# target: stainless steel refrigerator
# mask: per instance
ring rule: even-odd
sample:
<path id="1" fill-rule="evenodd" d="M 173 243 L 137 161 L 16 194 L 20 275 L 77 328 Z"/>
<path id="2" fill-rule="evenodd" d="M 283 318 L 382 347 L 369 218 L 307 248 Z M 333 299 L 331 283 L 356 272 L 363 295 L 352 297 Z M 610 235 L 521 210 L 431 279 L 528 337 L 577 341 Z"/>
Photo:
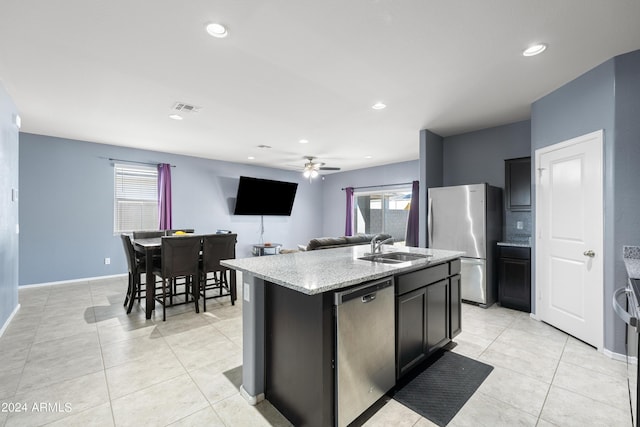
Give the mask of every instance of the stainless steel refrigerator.
<path id="1" fill-rule="evenodd" d="M 428 193 L 428 240 L 430 248 L 465 251 L 461 265 L 461 297 L 464 301 L 476 303 L 486 308 L 497 300 L 496 243 L 501 240 L 503 211 L 502 204 L 502 189 L 484 184 L 458 186 L 429 188 Z"/>

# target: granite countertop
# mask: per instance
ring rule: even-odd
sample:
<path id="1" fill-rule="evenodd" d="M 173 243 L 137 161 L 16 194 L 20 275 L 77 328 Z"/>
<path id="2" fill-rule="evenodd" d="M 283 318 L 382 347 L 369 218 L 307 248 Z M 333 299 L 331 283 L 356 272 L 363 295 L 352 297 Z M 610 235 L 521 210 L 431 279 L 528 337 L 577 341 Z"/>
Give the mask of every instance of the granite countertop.
<path id="1" fill-rule="evenodd" d="M 383 245 L 383 253 L 394 252 L 405 252 L 429 255 L 431 257 L 394 264 L 380 263 L 357 259 L 370 253 L 370 245 L 360 245 L 348 247 L 248 258 L 221 261 L 222 265 L 237 270 L 248 273 L 256 277 L 309 295 L 313 295 L 388 276 L 417 269 L 451 260 L 463 256 L 464 252 L 456 251 Z"/>
<path id="2" fill-rule="evenodd" d="M 502 242 L 497 242 L 497 245 L 500 246 L 522 247 L 530 248 L 531 244 L 527 242 L 521 241 L 516 242 L 514 241 L 507 242 L 501 241 Z"/>
<path id="3" fill-rule="evenodd" d="M 623 246 L 623 259 L 629 278 L 634 279 L 640 279 L 640 246 Z"/>

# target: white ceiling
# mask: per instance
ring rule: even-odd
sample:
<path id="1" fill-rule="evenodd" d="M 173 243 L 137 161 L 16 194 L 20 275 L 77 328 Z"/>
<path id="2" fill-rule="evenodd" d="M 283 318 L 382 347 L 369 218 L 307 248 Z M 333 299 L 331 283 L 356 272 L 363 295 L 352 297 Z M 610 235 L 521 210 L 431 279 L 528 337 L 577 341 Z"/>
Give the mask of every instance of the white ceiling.
<path id="1" fill-rule="evenodd" d="M 347 170 L 419 158 L 419 130 L 426 128 L 445 136 L 528 119 L 532 102 L 614 56 L 640 48 L 640 1 L 634 0 L 294 0 L 170 0 L 2 0 L 0 7 L 0 79 L 19 108 L 24 132 L 289 169 L 304 166 L 303 156 L 312 154 L 328 164 Z M 167 118 L 176 100 L 203 108 L 178 122 Z M 230 34 L 226 39 L 211 38 L 204 29 L 207 22 L 227 24 Z M 535 41 L 549 43 L 546 53 L 526 59 L 520 52 Z M 377 100 L 388 104 L 385 110 L 370 109 Z M 302 138 L 310 140 L 305 146 L 297 142 Z M 258 149 L 262 143 L 273 148 Z"/>

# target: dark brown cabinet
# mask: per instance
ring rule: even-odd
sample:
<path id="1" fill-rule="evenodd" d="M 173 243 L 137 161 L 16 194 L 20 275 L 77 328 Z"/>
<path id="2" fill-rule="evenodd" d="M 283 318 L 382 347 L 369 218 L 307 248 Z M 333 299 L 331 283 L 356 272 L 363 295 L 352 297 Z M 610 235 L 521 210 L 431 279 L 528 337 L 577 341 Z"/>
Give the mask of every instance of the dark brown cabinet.
<path id="1" fill-rule="evenodd" d="M 396 301 L 397 307 L 396 311 L 397 317 L 397 367 L 396 376 L 399 377 L 403 375 L 426 358 L 426 348 L 427 332 L 426 328 L 427 298 L 426 286 L 416 290 L 397 297 Z"/>
<path id="2" fill-rule="evenodd" d="M 512 211 L 531 211 L 531 157 L 519 158 L 505 160 L 505 209 Z"/>
<path id="3" fill-rule="evenodd" d="M 502 306 L 527 312 L 531 312 L 531 277 L 530 248 L 526 247 L 515 247 L 499 246 L 499 301 Z"/>
<path id="4" fill-rule="evenodd" d="M 460 259 L 436 265 L 420 270 L 396 276 L 396 372 L 397 378 L 402 377 L 436 351 L 450 342 L 452 338 L 461 331 L 460 270 Z"/>
<path id="5" fill-rule="evenodd" d="M 449 342 L 449 314 L 450 310 L 449 305 L 449 280 L 445 279 L 426 287 L 426 314 L 427 332 L 426 353 L 428 355 L 441 348 Z"/>

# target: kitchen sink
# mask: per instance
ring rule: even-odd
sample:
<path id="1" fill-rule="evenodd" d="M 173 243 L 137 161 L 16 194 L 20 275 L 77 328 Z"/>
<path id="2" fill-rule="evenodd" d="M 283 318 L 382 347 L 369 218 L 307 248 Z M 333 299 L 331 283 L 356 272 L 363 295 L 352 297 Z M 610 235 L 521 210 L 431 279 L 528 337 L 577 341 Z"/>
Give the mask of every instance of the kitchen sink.
<path id="1" fill-rule="evenodd" d="M 401 252 L 391 252 L 389 253 L 384 253 L 366 256 L 358 258 L 359 259 L 373 262 L 388 263 L 392 264 L 395 263 L 399 263 L 413 261 L 427 258 L 433 255 L 426 255 L 413 253 Z"/>

